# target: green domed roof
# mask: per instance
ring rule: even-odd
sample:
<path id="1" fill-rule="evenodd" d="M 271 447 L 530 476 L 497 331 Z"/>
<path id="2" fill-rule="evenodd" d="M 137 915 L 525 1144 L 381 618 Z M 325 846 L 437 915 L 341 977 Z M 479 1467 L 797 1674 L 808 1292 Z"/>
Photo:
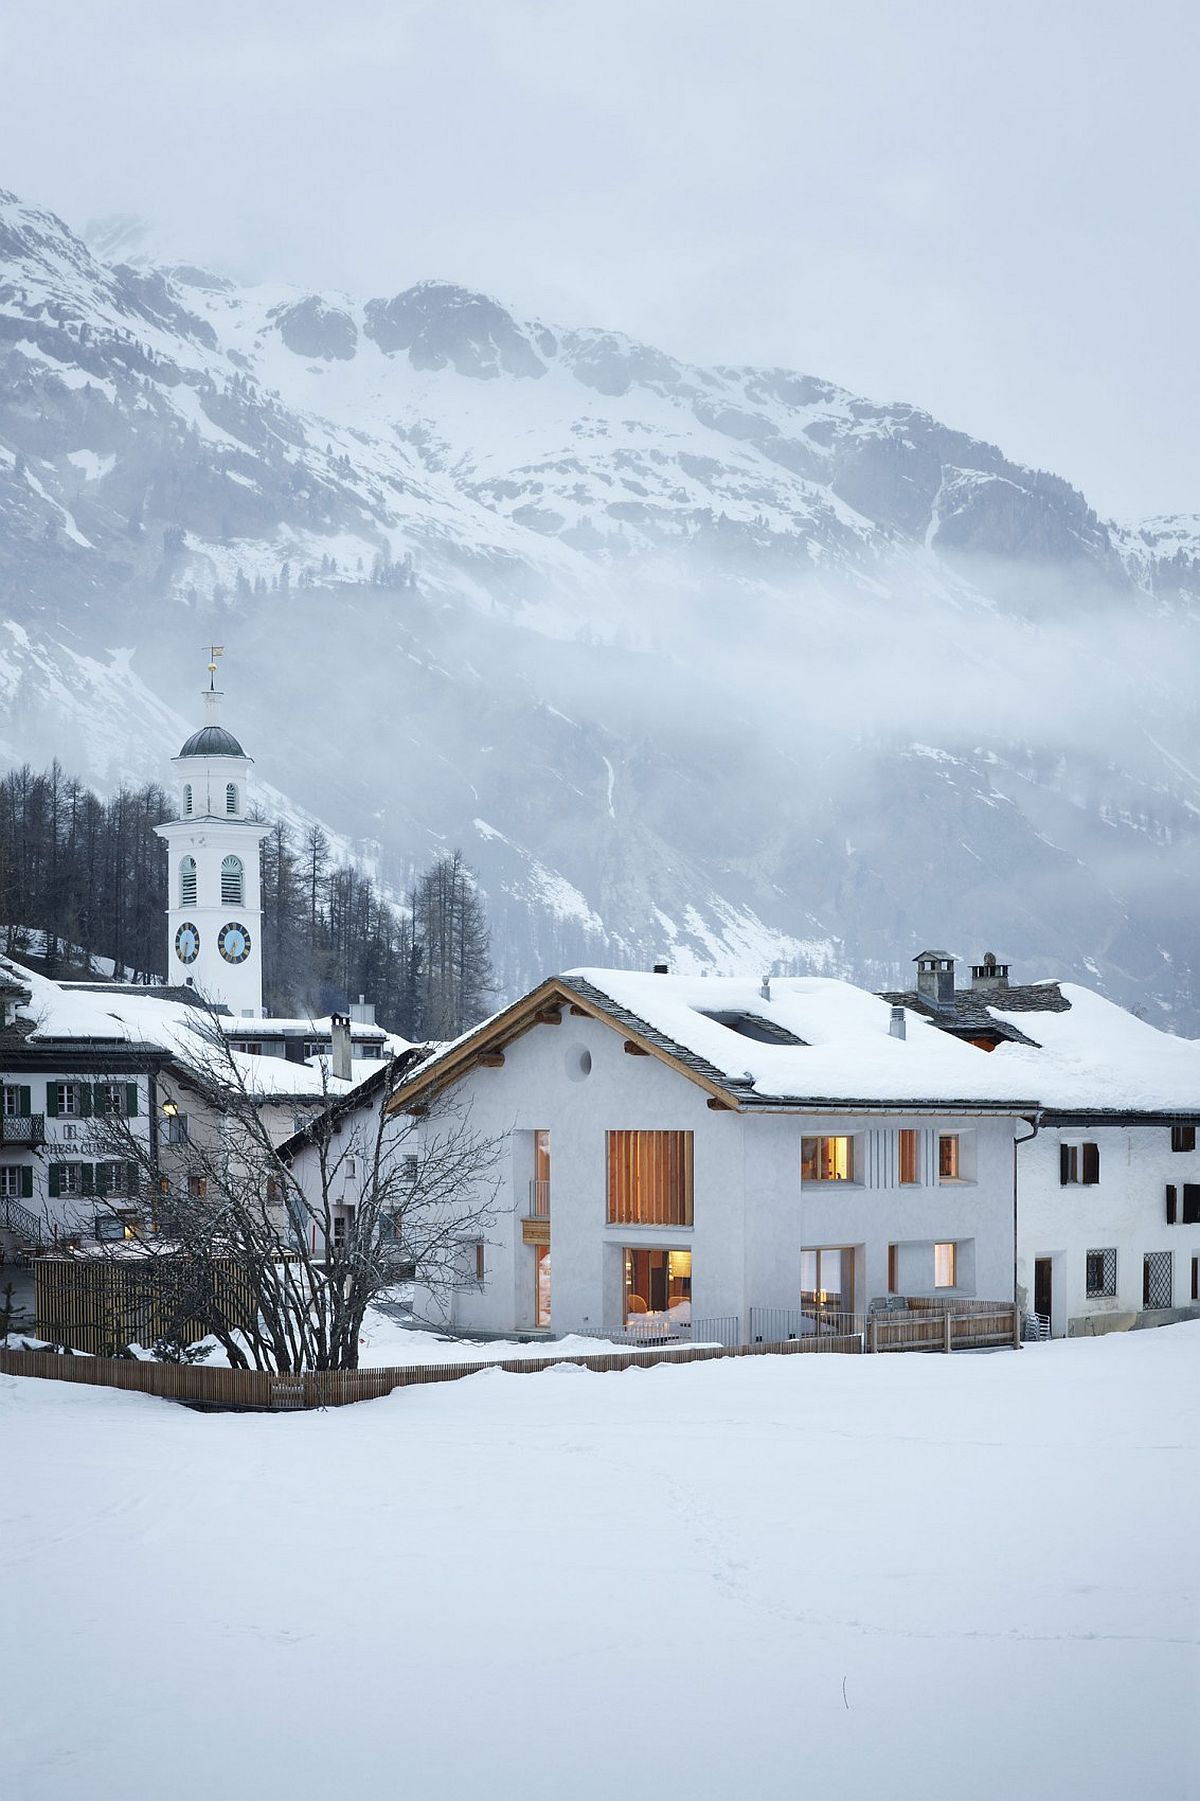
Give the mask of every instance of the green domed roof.
<path id="1" fill-rule="evenodd" d="M 210 724 L 193 733 L 184 743 L 179 753 L 179 757 L 204 756 L 227 756 L 243 758 L 245 754 L 240 744 L 224 726 Z"/>

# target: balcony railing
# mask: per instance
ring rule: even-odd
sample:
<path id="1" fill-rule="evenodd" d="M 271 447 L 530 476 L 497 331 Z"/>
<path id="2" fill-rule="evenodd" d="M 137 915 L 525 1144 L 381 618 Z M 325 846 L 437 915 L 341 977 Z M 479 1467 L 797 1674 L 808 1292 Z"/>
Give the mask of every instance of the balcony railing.
<path id="1" fill-rule="evenodd" d="M 45 1138 L 45 1117 L 43 1113 L 24 1115 L 0 1115 L 0 1145 L 33 1148 L 41 1146 Z"/>
<path id="2" fill-rule="evenodd" d="M 529 1185 L 529 1208 L 527 1217 L 538 1219 L 550 1219 L 550 1180 L 532 1179 Z"/>

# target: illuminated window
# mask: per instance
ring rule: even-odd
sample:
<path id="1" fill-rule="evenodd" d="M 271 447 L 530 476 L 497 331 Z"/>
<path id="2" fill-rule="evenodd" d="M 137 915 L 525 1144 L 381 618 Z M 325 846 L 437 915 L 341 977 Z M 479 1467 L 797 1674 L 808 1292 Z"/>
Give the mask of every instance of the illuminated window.
<path id="1" fill-rule="evenodd" d="M 194 906 L 197 901 L 197 867 L 195 859 L 189 855 L 183 858 L 180 865 L 180 905 L 184 907 Z"/>
<path id="2" fill-rule="evenodd" d="M 239 906 L 243 905 L 244 882 L 243 865 L 240 858 L 231 855 L 223 859 L 221 869 L 221 903 L 226 906 Z"/>
<path id="3" fill-rule="evenodd" d="M 853 1294 L 854 1252 L 850 1249 L 836 1248 L 815 1248 L 801 1250 L 800 1286 L 802 1306 L 836 1312 L 853 1310 Z"/>
<path id="4" fill-rule="evenodd" d="M 533 1176 L 531 1180 L 529 1213 L 531 1217 L 548 1219 L 550 1215 L 550 1131 L 542 1129 L 533 1131 Z"/>
<path id="5" fill-rule="evenodd" d="M 850 1136 L 802 1137 L 801 1156 L 801 1177 L 803 1182 L 853 1182 L 853 1140 Z"/>
<path id="6" fill-rule="evenodd" d="M 918 1133 L 916 1129 L 901 1129 L 899 1133 L 899 1180 L 902 1185 L 917 1184 L 919 1180 L 918 1165 Z"/>
<path id="7" fill-rule="evenodd" d="M 197 1175 L 189 1175 L 188 1180 L 188 1195 L 191 1200 L 202 1201 L 207 1197 L 207 1179 Z"/>
<path id="8" fill-rule="evenodd" d="M 535 1264 L 535 1323 L 540 1328 L 549 1327 L 551 1316 L 551 1254 L 549 1245 L 538 1245 L 533 1247 Z"/>
<path id="9" fill-rule="evenodd" d="M 690 1321 L 692 1277 L 692 1253 L 688 1250 L 649 1249 L 629 1247 L 624 1252 L 624 1318 L 626 1323 L 651 1316 L 666 1316 L 679 1325 Z"/>
<path id="10" fill-rule="evenodd" d="M 939 1137 L 939 1181 L 956 1181 L 961 1179 L 961 1144 L 960 1135 L 955 1133 L 941 1133 Z"/>
<path id="11" fill-rule="evenodd" d="M 693 1220 L 693 1134 L 689 1131 L 609 1131 L 607 1137 L 608 1191 L 608 1223 L 612 1224 L 692 1226 Z"/>
<path id="12" fill-rule="evenodd" d="M 954 1288 L 957 1283 L 957 1245 L 953 1243 L 940 1243 L 934 1245 L 934 1288 Z"/>

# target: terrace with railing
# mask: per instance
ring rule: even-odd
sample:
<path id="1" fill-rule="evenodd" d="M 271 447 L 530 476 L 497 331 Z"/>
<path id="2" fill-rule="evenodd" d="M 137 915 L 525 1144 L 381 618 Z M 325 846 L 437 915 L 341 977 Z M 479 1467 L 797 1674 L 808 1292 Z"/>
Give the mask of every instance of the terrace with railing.
<path id="1" fill-rule="evenodd" d="M 21 1115 L 0 1114 L 0 1146 L 35 1149 L 41 1146 L 45 1139 L 45 1116 L 41 1113 Z"/>

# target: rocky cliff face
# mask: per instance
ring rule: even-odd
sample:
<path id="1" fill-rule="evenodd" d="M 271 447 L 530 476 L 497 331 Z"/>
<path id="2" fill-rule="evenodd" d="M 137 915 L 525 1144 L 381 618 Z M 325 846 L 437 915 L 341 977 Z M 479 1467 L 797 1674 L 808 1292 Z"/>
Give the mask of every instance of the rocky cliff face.
<path id="1" fill-rule="evenodd" d="M 1119 528 L 1099 519 L 1075 489 L 905 405 L 879 405 L 792 370 L 693 367 L 618 334 L 519 320 L 491 298 L 434 282 L 385 299 L 243 288 L 194 267 L 108 264 L 52 216 L 0 195 L 0 754 L 60 757 L 102 782 L 155 772 L 174 747 L 205 638 L 227 644 L 230 706 L 265 778 L 345 831 L 396 885 L 442 841 L 462 843 L 486 885 L 506 987 L 582 957 L 839 970 L 890 986 L 925 940 L 977 955 L 987 942 L 1026 974 L 1078 975 L 1191 1030 L 1200 793 L 1192 770 L 1200 524 L 1175 518 Z"/>

